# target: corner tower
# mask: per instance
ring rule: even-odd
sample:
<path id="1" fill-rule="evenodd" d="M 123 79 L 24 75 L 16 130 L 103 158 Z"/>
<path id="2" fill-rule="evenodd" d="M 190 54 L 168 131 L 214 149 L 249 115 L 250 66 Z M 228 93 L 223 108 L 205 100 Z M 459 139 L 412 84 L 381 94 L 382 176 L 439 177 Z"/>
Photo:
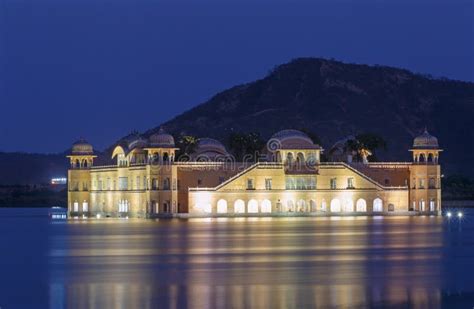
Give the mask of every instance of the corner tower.
<path id="1" fill-rule="evenodd" d="M 410 168 L 410 209 L 421 212 L 439 213 L 441 209 L 441 177 L 439 161 L 439 155 L 442 150 L 439 146 L 437 138 L 433 136 L 425 129 L 423 133 L 415 138 L 413 144 L 411 151 L 413 155 L 413 162 Z"/>
<path id="2" fill-rule="evenodd" d="M 68 213 L 72 216 L 89 216 L 90 192 L 91 183 L 90 176 L 90 169 L 93 165 L 94 159 L 97 157 L 94 153 L 93 147 L 85 140 L 81 138 L 80 140 L 74 143 L 69 154 L 67 156 L 70 160 L 70 167 L 68 171 Z"/>

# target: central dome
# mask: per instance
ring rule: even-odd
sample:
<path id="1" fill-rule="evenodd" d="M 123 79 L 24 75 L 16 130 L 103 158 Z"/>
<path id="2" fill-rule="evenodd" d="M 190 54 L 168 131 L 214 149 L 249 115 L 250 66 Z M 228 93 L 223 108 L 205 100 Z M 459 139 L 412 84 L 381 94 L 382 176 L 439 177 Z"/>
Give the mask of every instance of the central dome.
<path id="1" fill-rule="evenodd" d="M 219 158 L 225 157 L 229 155 L 225 147 L 221 142 L 211 138 L 199 138 L 197 142 L 196 149 L 193 155 L 196 159 L 206 159 L 213 160 Z"/>
<path id="2" fill-rule="evenodd" d="M 424 148 L 432 149 L 440 147 L 439 146 L 437 138 L 429 134 L 429 133 L 426 128 L 425 131 L 414 139 L 413 148 L 419 148 L 417 149 Z"/>
<path id="3" fill-rule="evenodd" d="M 276 133 L 272 136 L 268 143 L 270 148 L 281 149 L 306 149 L 319 148 L 319 146 L 315 144 L 309 136 L 303 132 L 297 130 L 289 129 L 287 130 L 283 130 Z"/>
<path id="4" fill-rule="evenodd" d="M 175 147 L 175 142 L 173 136 L 167 133 L 161 128 L 160 129 L 156 134 L 151 135 L 149 139 L 150 143 L 150 146 L 157 147 L 166 147 L 170 148 L 171 147 Z"/>

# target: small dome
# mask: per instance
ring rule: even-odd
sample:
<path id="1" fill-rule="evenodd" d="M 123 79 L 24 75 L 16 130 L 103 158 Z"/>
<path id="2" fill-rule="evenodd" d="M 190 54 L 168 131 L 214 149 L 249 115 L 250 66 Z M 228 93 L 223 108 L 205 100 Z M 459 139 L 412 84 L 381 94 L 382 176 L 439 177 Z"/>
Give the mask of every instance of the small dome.
<path id="1" fill-rule="evenodd" d="M 276 133 L 272 136 L 268 143 L 268 147 L 272 150 L 281 149 L 308 149 L 319 148 L 319 146 L 315 144 L 308 135 L 300 131 L 296 130 L 288 129 L 290 130 L 283 130 Z"/>
<path id="2" fill-rule="evenodd" d="M 92 154 L 94 153 L 92 145 L 88 143 L 85 139 L 81 138 L 81 139 L 75 142 L 72 147 L 71 152 L 73 154 L 79 155 Z"/>
<path id="3" fill-rule="evenodd" d="M 149 141 L 150 141 L 150 145 L 154 147 L 175 147 L 175 142 L 173 136 L 167 133 L 161 128 L 160 128 L 159 132 L 150 136 Z"/>
<path id="4" fill-rule="evenodd" d="M 139 135 L 137 135 L 128 140 L 128 147 L 129 149 L 140 148 L 145 148 L 147 145 L 147 140 L 143 138 Z"/>
<path id="5" fill-rule="evenodd" d="M 437 138 L 429 134 L 429 133 L 425 128 L 425 131 L 419 136 L 418 136 L 414 139 L 413 148 L 422 149 L 434 149 L 439 147 L 438 140 Z"/>
<path id="6" fill-rule="evenodd" d="M 210 138 L 201 138 L 197 140 L 197 144 L 192 156 L 195 160 L 204 161 L 212 161 L 216 160 L 223 159 L 229 156 L 229 155 L 224 145 L 220 142 L 214 139 Z"/>

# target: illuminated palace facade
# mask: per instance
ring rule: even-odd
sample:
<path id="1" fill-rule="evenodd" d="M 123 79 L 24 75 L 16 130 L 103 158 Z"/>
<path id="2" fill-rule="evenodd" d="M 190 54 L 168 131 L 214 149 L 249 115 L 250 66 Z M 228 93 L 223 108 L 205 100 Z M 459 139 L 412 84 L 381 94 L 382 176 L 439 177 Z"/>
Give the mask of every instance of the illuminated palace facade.
<path id="1" fill-rule="evenodd" d="M 294 130 L 283 130 L 273 135 L 267 144 L 266 158 L 258 163 L 235 163 L 220 141 L 208 138 L 199 139 L 193 153 L 184 160 L 175 158 L 178 149 L 172 136 L 162 130 L 146 139 L 134 134 L 120 142 L 113 151 L 107 164 L 97 165 L 98 159 L 91 145 L 82 139 L 74 144 L 68 157 L 71 165 L 68 174 L 68 210 L 71 216 L 96 217 L 218 216 L 314 215 L 371 214 L 438 214 L 441 208 L 440 167 L 438 160 L 440 152 L 437 139 L 426 131 L 415 139 L 411 151 L 413 155 L 413 162 L 368 162 L 364 157 L 361 163 L 353 163 L 350 155 L 338 161 L 320 162 L 320 156 L 323 149 L 302 132 Z M 344 155 L 345 150 L 341 148 L 339 153 Z"/>

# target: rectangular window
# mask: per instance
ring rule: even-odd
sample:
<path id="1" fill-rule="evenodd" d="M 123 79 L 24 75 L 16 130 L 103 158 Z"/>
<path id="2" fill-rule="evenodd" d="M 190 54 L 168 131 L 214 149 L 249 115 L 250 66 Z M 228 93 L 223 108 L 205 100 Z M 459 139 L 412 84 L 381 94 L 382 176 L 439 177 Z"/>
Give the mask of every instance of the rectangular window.
<path id="1" fill-rule="evenodd" d="M 139 190 L 140 188 L 140 178 L 138 175 L 136 178 L 136 189 Z"/>
<path id="2" fill-rule="evenodd" d="M 351 189 L 354 188 L 354 179 L 351 177 L 347 179 L 347 188 Z"/>
<path id="3" fill-rule="evenodd" d="M 116 190 L 117 188 L 116 184 L 116 180 L 114 180 L 113 183 L 113 190 Z"/>
<path id="4" fill-rule="evenodd" d="M 420 178 L 419 181 L 419 187 L 420 189 L 424 189 L 425 183 L 424 179 L 422 178 Z"/>
<path id="5" fill-rule="evenodd" d="M 197 185 L 200 186 L 202 185 L 202 179 L 198 179 L 197 181 Z"/>
<path id="6" fill-rule="evenodd" d="M 119 177 L 118 182 L 118 189 L 121 190 L 128 190 L 128 178 L 126 177 Z"/>
<path id="7" fill-rule="evenodd" d="M 102 188 L 103 185 L 102 180 L 99 180 L 98 184 L 99 182 L 99 190 L 103 190 L 103 186 Z"/>
<path id="8" fill-rule="evenodd" d="M 286 180 L 286 189 L 289 190 L 295 190 L 296 188 L 296 180 L 292 177 L 287 177 Z"/>
<path id="9" fill-rule="evenodd" d="M 337 187 L 337 182 L 336 178 L 331 178 L 330 181 L 330 188 L 332 189 L 336 189 Z"/>
<path id="10" fill-rule="evenodd" d="M 431 189 L 435 189 L 436 187 L 436 183 L 435 178 L 430 178 L 429 181 L 429 188 Z"/>
<path id="11" fill-rule="evenodd" d="M 316 178 L 314 177 L 310 177 L 306 179 L 307 184 L 306 185 L 307 189 L 310 190 L 315 190 L 316 188 Z"/>
<path id="12" fill-rule="evenodd" d="M 247 180 L 247 190 L 253 190 L 254 188 L 254 183 L 253 179 L 249 178 Z"/>
<path id="13" fill-rule="evenodd" d="M 219 176 L 219 183 L 223 183 L 225 180 L 224 176 Z"/>
<path id="14" fill-rule="evenodd" d="M 267 178 L 266 180 L 265 178 L 265 189 L 268 190 L 272 190 L 272 180 L 271 178 Z"/>
<path id="15" fill-rule="evenodd" d="M 107 178 L 107 190 L 110 190 L 111 189 L 110 184 L 110 178 Z"/>

